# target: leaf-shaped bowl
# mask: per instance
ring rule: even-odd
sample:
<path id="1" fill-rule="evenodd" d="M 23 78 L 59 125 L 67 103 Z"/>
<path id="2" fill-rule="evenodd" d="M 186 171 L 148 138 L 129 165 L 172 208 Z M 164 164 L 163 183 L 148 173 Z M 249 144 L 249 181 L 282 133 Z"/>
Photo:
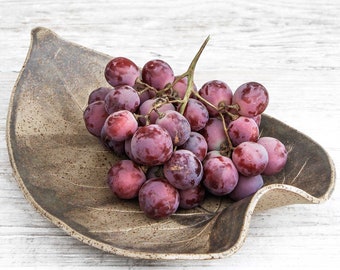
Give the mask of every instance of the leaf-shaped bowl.
<path id="1" fill-rule="evenodd" d="M 285 169 L 278 175 L 265 179 L 265 185 L 254 195 L 238 202 L 231 202 L 224 198 L 208 197 L 202 207 L 192 210 L 179 211 L 168 219 L 157 221 L 146 218 L 139 208 L 137 201 L 118 200 L 107 187 L 106 175 L 110 165 L 118 158 L 105 150 L 95 137 L 88 133 L 83 122 L 82 115 L 87 103 L 88 94 L 94 89 L 106 84 L 103 74 L 104 67 L 111 57 L 61 39 L 53 32 L 45 28 L 34 28 L 32 32 L 30 49 L 13 91 L 9 108 L 7 126 L 7 141 L 9 154 L 15 177 L 26 198 L 42 215 L 74 237 L 87 244 L 111 253 L 137 258 L 158 259 L 208 259 L 229 256 L 237 251 L 242 245 L 246 237 L 252 215 L 257 211 L 297 203 L 319 203 L 328 199 L 333 191 L 335 180 L 335 172 L 333 164 L 329 156 L 318 144 L 296 130 L 268 116 L 264 116 L 262 122 L 262 134 L 280 139 L 286 146 L 289 151 L 289 158 Z"/>

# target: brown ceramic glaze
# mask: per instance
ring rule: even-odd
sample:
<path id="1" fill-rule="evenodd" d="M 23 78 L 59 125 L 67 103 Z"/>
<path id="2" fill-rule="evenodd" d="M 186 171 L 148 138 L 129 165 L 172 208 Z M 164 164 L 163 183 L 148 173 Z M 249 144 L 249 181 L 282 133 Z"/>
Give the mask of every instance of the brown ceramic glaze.
<path id="1" fill-rule="evenodd" d="M 63 40 L 46 28 L 37 28 L 32 31 L 32 42 L 27 58 L 14 88 L 9 109 L 7 128 L 7 143 L 14 174 L 26 198 L 42 215 L 74 237 L 87 244 L 115 254 L 138 258 L 159 259 L 206 259 L 230 256 L 240 248 L 246 237 L 252 214 L 256 211 L 297 203 L 319 203 L 328 199 L 334 187 L 335 173 L 332 161 L 324 150 L 318 144 L 296 130 L 268 116 L 264 116 L 262 122 L 262 135 L 273 136 L 281 140 L 289 151 L 289 159 L 284 171 L 273 177 L 265 177 L 265 186 L 254 195 L 236 203 L 220 198 L 208 197 L 202 207 L 192 210 L 182 210 L 168 219 L 157 221 L 149 219 L 140 211 L 137 201 L 118 200 L 111 192 L 106 183 L 106 175 L 109 168 L 118 158 L 106 151 L 96 138 L 88 133 L 84 125 L 82 115 L 87 103 L 88 94 L 94 89 L 107 84 L 103 75 L 104 67 L 111 57 Z"/>

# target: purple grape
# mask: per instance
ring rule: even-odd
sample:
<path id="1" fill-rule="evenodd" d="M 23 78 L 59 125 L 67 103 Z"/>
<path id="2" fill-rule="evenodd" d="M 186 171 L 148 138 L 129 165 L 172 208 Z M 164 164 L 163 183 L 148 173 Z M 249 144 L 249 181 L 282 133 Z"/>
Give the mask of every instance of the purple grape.
<path id="1" fill-rule="evenodd" d="M 125 110 L 121 110 L 113 113 L 108 116 L 103 126 L 102 131 L 102 136 L 101 136 L 104 141 L 111 140 L 118 141 L 123 141 L 132 136 L 138 128 L 138 124 L 133 114 L 129 111 Z"/>
<path id="2" fill-rule="evenodd" d="M 261 175 L 257 175 L 248 177 L 241 175 L 239 175 L 239 179 L 237 184 L 233 191 L 228 195 L 232 200 L 237 201 L 238 201 L 251 195 L 258 191 L 263 185 L 264 183 L 263 179 Z"/>
<path id="3" fill-rule="evenodd" d="M 131 153 L 134 158 L 138 163 L 149 166 L 153 166 L 162 164 L 168 160 L 171 156 L 173 152 L 173 144 L 170 136 L 168 132 L 163 128 L 155 124 L 150 125 L 141 127 L 136 131 L 132 137 L 131 142 Z"/>
<path id="4" fill-rule="evenodd" d="M 183 208 L 184 209 L 192 209 L 200 205 L 201 205 L 204 200 L 205 196 L 205 188 L 201 184 L 197 186 L 196 187 L 185 190 L 179 190 L 180 200 L 179 207 Z"/>
<path id="5" fill-rule="evenodd" d="M 203 161 L 207 153 L 208 146 L 206 141 L 204 137 L 200 134 L 196 132 L 191 132 L 190 135 L 189 139 L 182 145 L 180 147 L 181 149 L 185 149 L 190 151 L 195 154 L 197 158 L 201 161 Z"/>
<path id="6" fill-rule="evenodd" d="M 143 172 L 139 167 L 130 160 L 121 160 L 115 164 L 109 169 L 108 176 L 108 182 L 109 186 L 112 191 L 118 198 L 125 199 L 131 199 L 137 197 L 140 189 L 142 185 L 146 180 L 145 174 Z"/>
<path id="7" fill-rule="evenodd" d="M 104 100 L 106 96 L 113 88 L 107 87 L 99 87 L 91 92 L 88 98 L 88 104 L 90 104 L 96 101 Z"/>
<path id="8" fill-rule="evenodd" d="M 140 189 L 139 194 L 139 203 L 141 210 L 145 213 L 147 217 L 155 219 L 159 219 L 168 217 L 175 213 L 179 206 L 179 193 L 166 179 L 160 178 L 153 178 L 148 180 L 144 183 Z"/>
<path id="9" fill-rule="evenodd" d="M 159 116 L 158 113 L 153 110 L 152 110 L 155 105 L 163 99 L 155 98 L 154 99 L 150 99 L 141 104 L 139 108 L 139 114 L 145 116 L 149 114 L 150 125 L 151 124 L 155 124 L 156 121 Z M 174 110 L 175 112 L 175 108 L 173 104 L 171 103 L 164 103 L 164 104 L 157 108 L 157 111 L 161 113 L 170 110 Z M 140 121 L 142 125 L 145 125 L 146 124 L 146 120 L 144 118 L 140 118 Z"/>
<path id="10" fill-rule="evenodd" d="M 234 150 L 232 154 L 232 159 L 238 171 L 245 176 L 254 176 L 262 173 L 265 169 L 268 163 L 268 154 L 264 146 L 258 143 L 254 142 L 243 142 L 237 146 Z"/>
<path id="11" fill-rule="evenodd" d="M 107 94 L 104 101 L 105 101 L 105 108 L 108 113 L 109 114 L 121 110 L 127 110 L 131 112 L 135 112 L 140 104 L 140 99 L 138 94 L 136 90 L 130 86 L 126 85 L 120 85 L 122 86 L 118 86 Z"/>
<path id="12" fill-rule="evenodd" d="M 223 156 L 217 156 L 205 160 L 203 165 L 204 169 L 204 174 L 205 176 L 203 180 L 203 184 L 207 189 L 211 193 L 217 196 L 222 196 L 227 194 L 231 192 L 235 187 L 238 181 L 239 176 L 238 172 L 231 159 L 227 157 Z"/>
<path id="13" fill-rule="evenodd" d="M 222 120 L 221 120 L 217 118 L 210 118 L 207 123 L 206 126 L 199 132 L 202 134 L 206 141 L 208 145 L 208 149 L 209 151 L 216 150 L 220 150 L 222 145 L 226 143 L 227 139 L 223 126 Z"/>
<path id="14" fill-rule="evenodd" d="M 259 128 L 255 121 L 252 118 L 241 116 L 235 120 L 229 123 L 228 128 L 228 133 L 234 147 L 235 146 L 236 146 L 243 142 L 247 141 L 251 141 L 255 142 L 258 140 L 259 136 Z"/>
<path id="15" fill-rule="evenodd" d="M 165 178 L 176 188 L 182 190 L 188 189 L 197 186 L 200 182 L 202 178 L 203 174 L 203 167 L 199 159 L 191 152 L 187 150 L 182 149 L 174 152 L 171 157 L 164 165 L 163 170 Z"/>
<path id="16" fill-rule="evenodd" d="M 107 65 L 106 66 L 104 73 L 106 79 L 109 84 L 115 87 L 119 85 L 125 85 L 134 86 L 136 80 L 140 75 L 140 71 L 138 67 L 135 63 L 128 59 L 123 57 L 118 57 L 109 61 Z"/>
<path id="17" fill-rule="evenodd" d="M 157 124 L 167 130 L 171 137 L 173 144 L 173 145 L 178 146 L 183 144 L 189 139 L 191 130 L 190 125 L 187 119 L 177 111 L 169 110 L 170 111 L 165 111 L 162 115 L 157 118 L 156 123 Z"/>
<path id="18" fill-rule="evenodd" d="M 226 106 L 231 104 L 233 94 L 229 86 L 225 83 L 221 81 L 217 80 L 213 80 L 204 84 L 199 91 L 200 96 L 202 97 L 217 108 L 218 108 L 222 105 Z M 208 105 L 206 105 L 210 116 L 215 117 L 218 115 L 218 111 L 212 107 Z"/>
<path id="19" fill-rule="evenodd" d="M 194 131 L 198 131 L 205 127 L 209 119 L 209 115 L 208 111 L 206 107 L 201 101 L 191 98 L 190 98 L 188 102 L 183 115 L 184 115 L 189 122 L 192 130 Z"/>
<path id="20" fill-rule="evenodd" d="M 258 143 L 262 145 L 267 150 L 268 154 L 268 163 L 264 171 L 263 172 L 264 175 L 272 175 L 277 173 L 281 171 L 284 167 L 287 161 L 288 153 L 286 149 L 284 144 L 277 139 L 276 138 L 268 137 L 261 137 L 258 141 Z"/>
<path id="21" fill-rule="evenodd" d="M 108 116 L 108 115 L 105 109 L 104 102 L 105 101 L 96 101 L 94 102 L 89 104 L 86 108 L 83 114 L 83 118 L 87 129 L 91 134 L 95 136 L 100 137 L 102 128 Z"/>
<path id="22" fill-rule="evenodd" d="M 267 106 L 269 101 L 269 97 L 268 92 L 264 86 L 256 82 L 250 82 L 244 84 L 237 88 L 237 89 L 234 93 L 232 101 L 233 104 L 238 104 L 240 108 L 238 112 L 243 116 L 253 117 L 260 114 L 265 110 Z"/>
<path id="23" fill-rule="evenodd" d="M 174 74 L 172 68 L 167 63 L 162 60 L 156 59 L 157 60 L 152 60 L 146 63 L 142 69 L 142 78 L 143 82 L 144 82 L 158 90 L 164 89 L 168 84 L 173 82 L 174 80 Z"/>

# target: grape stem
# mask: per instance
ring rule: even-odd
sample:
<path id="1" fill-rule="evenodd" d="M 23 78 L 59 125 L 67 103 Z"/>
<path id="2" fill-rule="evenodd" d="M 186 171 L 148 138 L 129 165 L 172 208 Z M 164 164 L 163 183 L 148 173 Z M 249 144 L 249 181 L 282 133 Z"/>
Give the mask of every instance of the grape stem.
<path id="1" fill-rule="evenodd" d="M 208 36 L 205 40 L 201 46 L 199 50 L 196 54 L 188 68 L 189 69 L 176 80 L 180 80 L 182 78 L 187 77 L 187 88 L 185 94 L 185 96 L 183 98 L 183 102 L 180 108 L 180 113 L 183 114 L 185 110 L 191 94 L 193 92 L 194 80 L 194 73 L 197 62 L 208 42 L 209 42 L 210 36 Z"/>
<path id="2" fill-rule="evenodd" d="M 187 88 L 184 96 L 182 102 L 180 109 L 180 113 L 183 115 L 190 97 L 192 93 L 193 94 L 207 105 L 210 106 L 219 112 L 219 115 L 223 124 L 223 128 L 227 139 L 226 154 L 229 156 L 234 147 L 231 141 L 226 124 L 222 111 L 227 113 L 234 121 L 238 116 L 233 114 L 228 111 L 229 108 L 238 110 L 238 107 L 228 106 L 222 106 L 222 108 L 218 108 L 202 97 L 197 92 L 193 90 L 194 82 L 194 73 L 197 62 L 208 42 L 211 36 L 208 36 L 203 43 L 190 64 L 187 71 L 177 78 L 173 84 L 173 85 L 183 78 L 187 76 Z"/>

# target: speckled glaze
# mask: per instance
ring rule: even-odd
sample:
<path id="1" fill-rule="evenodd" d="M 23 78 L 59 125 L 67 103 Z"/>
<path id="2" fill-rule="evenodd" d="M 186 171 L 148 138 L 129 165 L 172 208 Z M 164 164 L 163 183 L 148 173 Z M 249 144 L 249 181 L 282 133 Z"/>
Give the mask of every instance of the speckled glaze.
<path id="1" fill-rule="evenodd" d="M 321 203 L 329 198 L 334 188 L 335 180 L 334 166 L 329 156 L 319 145 L 303 134 L 277 120 L 265 115 L 262 120 L 261 129 L 263 136 L 274 136 L 285 144 L 289 152 L 287 165 L 280 174 L 264 178 L 265 185 L 254 195 L 236 203 L 231 202 L 224 198 L 208 197 L 200 208 L 192 210 L 181 210 L 176 214 L 167 219 L 157 221 L 149 219 L 141 212 L 136 201 L 119 200 L 112 194 L 106 183 L 106 175 L 109 168 L 118 158 L 105 150 L 96 138 L 88 133 L 83 122 L 83 112 L 86 107 L 89 93 L 94 89 L 103 86 L 108 86 L 103 75 L 103 70 L 111 57 L 63 40 L 46 28 L 37 28 L 32 30 L 32 43 L 26 60 L 13 91 L 9 108 L 7 127 L 7 141 L 9 154 L 14 173 L 19 185 L 27 199 L 40 213 L 72 236 L 89 245 L 115 254 L 137 258 L 152 259 L 210 259 L 233 255 L 243 244 L 254 212 L 290 204 L 309 203 Z"/>

